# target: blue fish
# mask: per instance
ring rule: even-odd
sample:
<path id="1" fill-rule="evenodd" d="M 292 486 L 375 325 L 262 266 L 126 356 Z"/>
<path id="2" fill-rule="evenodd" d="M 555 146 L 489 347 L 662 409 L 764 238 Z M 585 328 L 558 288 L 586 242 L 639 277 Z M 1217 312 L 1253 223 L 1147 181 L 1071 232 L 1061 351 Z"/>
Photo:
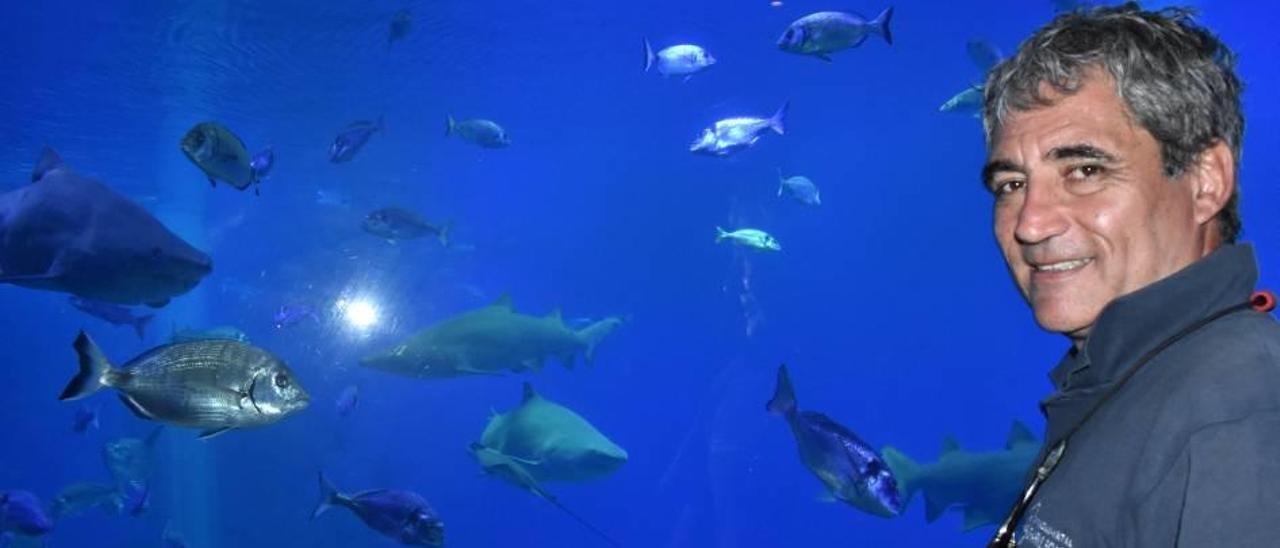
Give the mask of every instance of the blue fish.
<path id="1" fill-rule="evenodd" d="M 887 44 L 892 44 L 890 25 L 893 7 L 885 9 L 876 19 L 869 21 L 858 15 L 850 13 L 829 11 L 810 14 L 791 23 L 777 42 L 778 48 L 783 51 L 804 55 L 811 55 L 828 62 L 832 61 L 830 55 L 838 51 L 859 46 L 872 34 L 879 34 Z"/>
<path id="2" fill-rule="evenodd" d="M 798 410 L 794 393 L 786 366 L 782 365 L 778 370 L 775 394 L 767 404 L 768 411 L 782 416 L 787 420 L 797 443 L 802 462 L 824 485 L 834 499 L 843 501 L 865 512 L 882 517 L 896 517 L 901 513 L 904 503 L 897 482 L 890 469 L 876 450 L 851 431 L 818 412 Z"/>
<path id="3" fill-rule="evenodd" d="M 270 172 L 274 165 L 274 151 L 272 146 L 268 146 L 261 151 L 253 155 L 250 161 L 250 166 L 255 180 L 258 181 L 265 179 Z"/>
<path id="4" fill-rule="evenodd" d="M 160 307 L 195 287 L 213 269 L 210 258 L 174 234 L 142 207 L 99 182 L 79 175 L 66 166 L 56 152 L 46 147 L 31 177 L 33 183 L 0 196 L 0 282 L 36 289 L 62 292 L 107 303 Z"/>
<path id="5" fill-rule="evenodd" d="M 133 327 L 140 341 L 145 339 L 145 328 L 154 318 L 154 314 L 147 314 L 135 315 L 129 308 L 107 303 L 100 302 L 71 295 L 69 302 L 72 306 L 87 314 L 105 321 L 114 325 L 128 325 Z"/>
<path id="6" fill-rule="evenodd" d="M 0 535 L 17 534 L 28 536 L 38 536 L 48 533 L 53 529 L 54 521 L 46 514 L 40 501 L 35 495 L 27 491 L 13 490 L 0 492 Z"/>
<path id="7" fill-rule="evenodd" d="M 77 433 L 84 433 L 91 427 L 95 429 L 100 428 L 98 413 L 96 408 L 91 408 L 85 405 L 82 405 L 76 410 L 72 430 Z"/>
<path id="8" fill-rule="evenodd" d="M 342 163 L 352 160 L 355 156 L 376 132 L 386 129 L 381 116 L 376 123 L 366 120 L 361 120 L 353 122 L 340 132 L 331 146 L 329 153 L 329 158 L 332 163 Z"/>
<path id="9" fill-rule="evenodd" d="M 350 495 L 341 494 L 321 473 L 319 477 L 321 499 L 312 515 L 313 520 L 333 506 L 341 506 L 349 509 L 370 528 L 402 544 L 414 546 L 442 546 L 444 542 L 444 525 L 424 498 L 410 491 L 387 489 L 377 489 Z"/>
<path id="10" fill-rule="evenodd" d="M 359 388 L 355 385 L 350 385 L 343 390 L 336 401 L 335 407 L 340 417 L 344 417 L 349 416 L 358 405 L 359 397 Z"/>
<path id="11" fill-rule="evenodd" d="M 789 196 L 796 201 L 805 205 L 816 206 L 821 204 L 820 196 L 820 192 L 817 186 L 807 177 L 798 175 L 789 177 L 784 177 L 779 167 L 778 173 L 779 179 L 779 186 L 777 192 L 777 197 Z"/>

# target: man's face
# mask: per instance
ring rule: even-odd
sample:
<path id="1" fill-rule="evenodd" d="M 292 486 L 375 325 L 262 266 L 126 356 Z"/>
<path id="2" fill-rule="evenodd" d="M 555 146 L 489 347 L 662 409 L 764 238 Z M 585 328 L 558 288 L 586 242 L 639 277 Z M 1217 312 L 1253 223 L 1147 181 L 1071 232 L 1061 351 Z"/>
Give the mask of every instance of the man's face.
<path id="1" fill-rule="evenodd" d="M 1202 255 L 1204 229 L 1194 220 L 1191 172 L 1172 181 L 1163 174 L 1158 141 L 1129 116 L 1109 74 L 1093 70 L 1075 95 L 1051 95 L 1053 105 L 1011 114 L 993 140 L 984 177 L 989 190 L 995 194 L 994 231 L 1011 273 L 1042 329 L 1066 334 L 1080 344 L 1107 303 L 1182 269 Z"/>

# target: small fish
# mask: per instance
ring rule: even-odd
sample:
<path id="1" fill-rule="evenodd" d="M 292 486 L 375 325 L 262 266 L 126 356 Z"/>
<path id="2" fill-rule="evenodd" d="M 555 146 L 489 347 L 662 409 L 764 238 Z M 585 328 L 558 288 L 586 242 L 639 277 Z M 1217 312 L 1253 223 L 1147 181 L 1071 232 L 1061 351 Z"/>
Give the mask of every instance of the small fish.
<path id="1" fill-rule="evenodd" d="M 351 161 L 374 134 L 385 129 L 383 118 L 380 117 L 376 122 L 365 120 L 359 120 L 351 123 L 338 134 L 329 150 L 329 160 L 333 163 L 341 163 Z"/>
<path id="2" fill-rule="evenodd" d="M 754 145 L 766 131 L 771 130 L 779 135 L 785 135 L 785 120 L 789 107 L 789 102 L 782 105 L 771 118 L 742 117 L 719 120 L 711 127 L 704 129 L 702 135 L 692 143 L 689 150 L 693 153 L 722 157 L 729 156 Z"/>
<path id="3" fill-rule="evenodd" d="M 86 482 L 79 482 L 71 485 L 63 489 L 53 500 L 50 506 L 51 517 L 56 520 L 77 516 L 98 508 L 102 509 L 111 515 L 120 515 L 124 507 L 124 498 L 117 486 Z"/>
<path id="4" fill-rule="evenodd" d="M 983 84 L 977 84 L 967 88 L 949 99 L 939 107 L 939 112 L 953 113 L 958 114 L 966 114 L 975 117 L 980 117 L 984 102 Z"/>
<path id="5" fill-rule="evenodd" d="M 294 326 L 308 319 L 319 322 L 320 318 L 310 306 L 303 304 L 286 304 L 280 306 L 273 317 L 273 323 L 277 329 L 282 329 Z"/>
<path id="6" fill-rule="evenodd" d="M 179 330 L 175 329 L 171 334 L 170 339 L 170 343 L 179 343 L 203 340 L 230 340 L 245 343 L 249 342 L 247 335 L 237 327 L 231 326 L 218 326 L 216 327 L 200 330 L 196 329 L 186 328 Z"/>
<path id="7" fill-rule="evenodd" d="M 779 182 L 777 196 L 781 197 L 785 195 L 789 196 L 802 204 L 814 206 L 820 205 L 820 196 L 819 189 L 809 178 L 802 176 L 783 177 L 781 170 L 778 170 Z"/>
<path id="8" fill-rule="evenodd" d="M 390 489 L 379 489 L 366 491 L 352 495 L 341 494 L 321 473 L 319 477 L 321 499 L 311 516 L 313 520 L 333 506 L 341 506 L 349 509 L 370 528 L 405 545 L 418 546 L 442 546 L 444 542 L 444 525 L 424 498 L 410 491 Z"/>
<path id="9" fill-rule="evenodd" d="M 90 428 L 99 429 L 100 426 L 97 408 L 91 408 L 86 405 L 82 405 L 76 410 L 72 430 L 74 432 L 83 434 Z"/>
<path id="10" fill-rule="evenodd" d="M 1003 59 L 1003 55 L 999 48 L 984 40 L 970 40 L 966 45 L 967 52 L 971 60 L 981 73 L 985 74 Z"/>
<path id="11" fill-rule="evenodd" d="M 393 43 L 407 36 L 412 31 L 412 15 L 409 9 L 401 9 L 395 13 L 389 23 L 388 38 L 388 48 Z"/>
<path id="12" fill-rule="evenodd" d="M 757 229 L 746 228 L 728 232 L 720 227 L 716 227 L 717 233 L 715 242 L 718 243 L 727 239 L 738 245 L 760 251 L 781 251 L 780 243 L 772 236 L 765 232 Z"/>
<path id="13" fill-rule="evenodd" d="M 134 315 L 130 308 L 108 303 L 101 302 L 70 295 L 68 301 L 72 306 L 87 314 L 105 321 L 114 325 L 128 325 L 133 327 L 140 341 L 145 339 L 145 328 L 154 318 L 154 314 Z"/>
<path id="14" fill-rule="evenodd" d="M 180 142 L 180 147 L 189 160 L 205 173 L 211 185 L 216 187 L 217 181 L 222 181 L 232 185 L 239 190 L 243 190 L 258 182 L 250 163 L 250 155 L 242 140 L 227 128 L 215 122 L 203 122 L 196 125 L 186 133 Z"/>
<path id="15" fill-rule="evenodd" d="M 307 407 L 310 398 L 285 363 L 264 350 L 236 341 L 210 340 L 160 346 L 142 354 L 117 369 L 113 367 L 94 342 L 82 330 L 75 341 L 74 347 L 79 357 L 80 368 L 58 399 L 65 401 L 85 398 L 104 388 L 112 388 L 118 391 L 122 401 L 138 417 L 174 425 L 203 429 L 200 437 L 204 439 L 234 428 L 270 425 Z"/>
<path id="16" fill-rule="evenodd" d="M 359 399 L 359 388 L 355 385 L 349 385 L 341 392 L 335 403 L 335 407 L 339 416 L 346 417 L 350 415 L 358 405 Z"/>
<path id="17" fill-rule="evenodd" d="M 445 136 L 456 134 L 463 139 L 469 141 L 482 147 L 491 149 L 504 148 L 510 145 L 511 141 L 502 127 L 493 121 L 482 119 L 471 119 L 458 122 L 450 115 L 448 115 Z"/>
<path id="18" fill-rule="evenodd" d="M 683 76 L 686 82 L 694 74 L 704 71 L 716 63 L 716 59 L 701 46 L 690 44 L 682 44 L 670 46 L 655 52 L 646 37 L 643 41 L 645 53 L 645 62 L 644 71 L 647 72 L 656 65 L 657 71 L 665 77 L 676 76 Z"/>
<path id="19" fill-rule="evenodd" d="M 786 366 L 782 365 L 778 370 L 775 393 L 766 406 L 769 412 L 785 418 L 795 438 L 802 462 L 825 486 L 832 497 L 873 515 L 889 518 L 900 515 L 904 505 L 896 480 L 888 466 L 875 449 L 851 431 L 818 412 L 798 410 L 795 396 Z"/>
<path id="20" fill-rule="evenodd" d="M 103 445 L 103 460 L 117 485 L 122 488 L 139 488 L 149 482 L 154 466 L 154 458 L 153 451 L 160 434 L 163 430 L 163 426 L 156 426 L 145 439 L 126 437 L 111 440 Z"/>
<path id="21" fill-rule="evenodd" d="M 376 236 L 390 240 L 410 239 L 423 237 L 429 235 L 435 235 L 443 247 L 448 247 L 449 243 L 448 235 L 453 223 L 447 222 L 438 226 L 429 223 L 413 212 L 394 207 L 389 207 L 376 210 L 367 215 L 362 224 L 363 230 Z"/>
<path id="22" fill-rule="evenodd" d="M 876 19 L 869 21 L 859 15 L 833 11 L 813 13 L 792 22 L 777 42 L 778 48 L 786 52 L 814 56 L 828 62 L 832 61 L 830 54 L 842 50 L 860 46 L 870 34 L 880 34 L 888 44 L 892 45 L 892 37 L 889 26 L 893 11 L 891 7 L 884 10 Z"/>
<path id="23" fill-rule="evenodd" d="M 255 180 L 261 181 L 265 179 L 273 168 L 275 159 L 274 154 L 274 150 L 272 146 L 268 146 L 259 152 L 253 155 L 250 161 L 250 166 L 254 175 Z"/>
<path id="24" fill-rule="evenodd" d="M 0 491 L 0 535 L 15 534 L 30 536 L 40 536 L 49 532 L 54 528 L 54 523 L 45 512 L 39 498 L 27 491 L 17 490 Z"/>

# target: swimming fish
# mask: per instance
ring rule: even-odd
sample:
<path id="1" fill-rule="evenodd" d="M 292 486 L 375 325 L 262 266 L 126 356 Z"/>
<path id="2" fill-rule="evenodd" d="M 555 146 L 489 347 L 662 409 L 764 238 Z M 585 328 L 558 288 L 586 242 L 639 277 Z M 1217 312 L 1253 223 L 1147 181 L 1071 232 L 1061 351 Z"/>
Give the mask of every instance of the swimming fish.
<path id="1" fill-rule="evenodd" d="M 817 57 L 830 63 L 832 53 L 861 45 L 870 34 L 880 34 L 889 45 L 893 44 L 889 25 L 893 12 L 893 7 L 884 10 L 876 19 L 869 21 L 862 17 L 851 13 L 829 11 L 810 14 L 791 23 L 777 42 L 778 48 L 787 52 Z"/>
<path id="2" fill-rule="evenodd" d="M 213 269 L 210 258 L 171 232 L 145 209 L 97 181 L 78 175 L 65 165 L 56 152 L 46 147 L 31 177 L 31 184 L 0 195 L 0 282 L 35 289 L 64 292 L 84 298 L 122 305 L 145 304 L 154 307 L 164 306 L 172 298 L 190 291 Z"/>
<path id="3" fill-rule="evenodd" d="M 69 303 L 74 307 L 87 314 L 105 321 L 114 325 L 128 325 L 133 327 L 140 341 L 145 338 L 145 328 L 154 318 L 154 314 L 145 314 L 135 315 L 130 309 L 117 305 L 90 300 L 75 296 L 69 296 Z"/>
<path id="4" fill-rule="evenodd" d="M 509 146 L 511 142 L 504 129 L 495 122 L 483 119 L 471 119 L 458 122 L 449 114 L 446 121 L 446 136 L 456 134 L 463 139 L 485 148 L 497 149 Z"/>
<path id="5" fill-rule="evenodd" d="M 163 430 L 163 426 L 156 426 L 145 439 L 130 437 L 123 437 L 110 440 L 104 444 L 102 452 L 104 463 L 119 488 L 138 488 L 149 483 L 155 461 L 153 451 L 160 434 Z"/>
<path id="6" fill-rule="evenodd" d="M 55 520 L 77 516 L 94 509 L 100 508 L 112 515 L 120 515 L 123 511 L 125 498 L 117 486 L 86 482 L 79 482 L 66 487 L 54 498 L 50 506 L 51 517 Z"/>
<path id="7" fill-rule="evenodd" d="M 338 134 L 331 146 L 329 152 L 329 160 L 333 163 L 343 163 L 352 160 L 355 156 L 367 143 L 374 134 L 385 129 L 383 118 L 380 117 L 376 122 L 365 120 L 359 120 L 351 123 Z"/>
<path id="8" fill-rule="evenodd" d="M 719 243 L 727 239 L 738 245 L 759 251 L 781 251 L 781 245 L 773 236 L 761 230 L 749 228 L 740 229 L 729 232 L 720 227 L 716 227 L 717 233 L 715 242 Z"/>
<path id="9" fill-rule="evenodd" d="M 27 536 L 40 536 L 52 531 L 54 523 L 45 512 L 39 498 L 30 492 L 21 490 L 11 490 L 9 491 L 0 491 L 0 540 L 3 540 L 5 535 L 16 534 Z"/>
<path id="10" fill-rule="evenodd" d="M 945 103 L 940 106 L 939 111 L 948 113 L 965 114 L 975 117 L 980 117 L 984 102 L 983 84 L 976 84 L 965 89 L 946 101 Z"/>
<path id="11" fill-rule="evenodd" d="M 676 76 L 683 76 L 686 82 L 694 74 L 704 71 L 716 63 L 716 59 L 701 46 L 690 44 L 680 44 L 667 47 L 660 50 L 655 53 L 646 37 L 643 41 L 645 53 L 645 72 L 656 66 L 658 72 L 665 77 Z"/>
<path id="12" fill-rule="evenodd" d="M 777 195 L 779 197 L 786 195 L 803 204 L 813 206 L 820 205 L 820 192 L 816 185 L 809 179 L 803 176 L 799 176 L 783 177 L 780 168 L 778 172 L 779 180 L 779 184 Z"/>
<path id="13" fill-rule="evenodd" d="M 431 224 L 415 213 L 401 208 L 393 207 L 388 207 L 373 211 L 362 221 L 362 229 L 366 232 L 388 240 L 412 239 L 431 235 L 435 235 L 442 246 L 449 247 L 449 233 L 453 225 L 450 221 L 440 225 Z"/>
<path id="14" fill-rule="evenodd" d="M 285 364 L 264 350 L 236 341 L 206 340 L 160 346 L 142 354 L 117 369 L 113 367 L 94 342 L 82 330 L 73 344 L 80 361 L 80 371 L 69 383 L 59 399 L 64 401 L 84 398 L 104 388 L 116 389 L 125 405 L 138 417 L 174 425 L 202 429 L 201 438 L 207 438 L 234 428 L 269 425 L 308 406 L 309 397 Z"/>
<path id="15" fill-rule="evenodd" d="M 346 417 L 350 415 L 358 405 L 359 399 L 359 388 L 355 385 L 349 385 L 341 392 L 335 403 L 335 407 L 339 416 Z"/>
<path id="16" fill-rule="evenodd" d="M 996 46 L 984 40 L 976 39 L 966 43 L 966 50 L 971 60 L 975 66 L 984 75 L 1003 59 L 1003 54 Z"/>
<path id="17" fill-rule="evenodd" d="M 899 492 L 898 483 L 888 465 L 872 447 L 851 431 L 818 412 L 798 410 L 794 393 L 786 365 L 781 365 L 778 371 L 774 396 L 766 405 L 768 411 L 786 419 L 796 441 L 802 463 L 823 483 L 832 497 L 873 515 L 889 518 L 900 514 L 904 505 L 904 499 Z"/>
<path id="18" fill-rule="evenodd" d="M 273 147 L 268 146 L 251 157 L 250 164 L 255 180 L 260 181 L 265 179 L 273 168 L 275 159 Z"/>
<path id="19" fill-rule="evenodd" d="M 692 153 L 723 157 L 729 156 L 754 145 L 766 131 L 771 130 L 779 135 L 785 135 L 785 120 L 789 107 L 789 102 L 783 104 L 771 118 L 739 117 L 719 120 L 712 126 L 703 130 L 702 135 L 692 143 L 689 149 Z"/>
<path id="20" fill-rule="evenodd" d="M 190 161 L 204 173 L 212 186 L 216 186 L 217 181 L 223 181 L 242 191 L 258 182 L 251 164 L 251 157 L 243 141 L 226 127 L 216 122 L 209 121 L 199 123 L 192 127 L 180 141 L 180 148 Z"/>
<path id="21" fill-rule="evenodd" d="M 371 529 L 404 545 L 419 546 L 442 546 L 444 542 L 444 524 L 424 498 L 414 492 L 394 489 L 378 489 L 347 495 L 340 492 L 320 472 L 319 477 L 321 499 L 311 516 L 313 520 L 333 506 L 340 506 L 349 509 Z"/>

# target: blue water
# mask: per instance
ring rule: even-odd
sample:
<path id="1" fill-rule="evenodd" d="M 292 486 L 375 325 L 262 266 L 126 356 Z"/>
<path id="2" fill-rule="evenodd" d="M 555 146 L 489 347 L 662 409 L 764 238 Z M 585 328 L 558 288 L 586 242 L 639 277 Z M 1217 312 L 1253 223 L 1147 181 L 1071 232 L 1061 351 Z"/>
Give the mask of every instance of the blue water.
<path id="1" fill-rule="evenodd" d="M 886 520 L 818 500 L 820 484 L 801 465 L 785 422 L 764 412 L 779 362 L 789 363 L 802 408 L 823 411 L 877 446 L 888 444 L 930 461 L 949 434 L 972 450 L 997 450 L 1015 418 L 1041 431 L 1036 402 L 1050 392 L 1046 374 L 1067 344 L 1038 330 L 1008 276 L 991 234 L 990 198 L 977 183 L 984 152 L 978 120 L 936 112 L 944 100 L 981 78 L 964 53 L 965 41 L 982 37 L 1008 51 L 1053 13 L 1049 1 L 898 2 L 890 47 L 875 37 L 828 62 L 778 52 L 773 42 L 791 20 L 820 8 L 879 13 L 880 3 L 789 0 L 778 9 L 761 0 L 322 2 L 53 2 L 7 2 L 0 15 L 0 185 L 23 185 L 43 145 L 54 146 L 71 166 L 134 198 L 215 259 L 214 274 L 161 311 L 146 340 L 71 309 L 64 295 L 0 285 L 0 418 L 0 488 L 30 490 L 47 501 L 72 482 L 109 480 L 100 453 L 105 440 L 151 431 L 108 394 L 97 395 L 103 427 L 80 436 L 69 431 L 77 405 L 56 398 L 76 367 L 71 340 L 85 328 L 117 363 L 166 340 L 171 326 L 238 325 L 252 341 L 287 360 L 313 396 L 311 408 L 278 424 L 197 441 L 192 431 L 171 428 L 161 437 L 151 510 L 139 519 L 94 513 L 58 523 L 48 546 L 155 547 L 167 522 L 195 547 L 391 546 L 343 509 L 310 521 L 319 469 L 346 491 L 395 486 L 424 494 L 445 521 L 449 546 L 603 546 L 590 533 L 546 502 L 493 478 L 483 477 L 465 447 L 478 438 L 490 413 L 516 406 L 522 379 L 586 417 L 631 455 L 623 469 L 603 480 L 547 486 L 562 502 L 629 547 L 978 546 L 994 528 L 961 534 L 958 512 L 926 525 L 919 497 L 901 518 Z M 601 345 L 595 367 L 550 365 L 538 374 L 419 381 L 360 368 L 356 360 L 442 318 L 492 302 L 506 292 L 520 311 L 540 315 L 562 307 L 566 318 L 622 316 L 628 321 Z M 1203 20 L 1240 53 L 1247 121 L 1242 181 L 1243 239 L 1256 245 L 1264 287 L 1280 287 L 1275 246 L 1280 110 L 1274 11 L 1246 3 L 1203 0 Z M 204 119 L 231 126 L 253 149 L 274 144 L 278 163 L 258 196 L 208 184 L 176 146 L 184 131 Z M 756 147 L 728 160 L 690 155 L 687 144 L 715 119 L 745 114 L 766 116 L 790 99 L 787 136 L 766 135 Z M 457 223 L 452 249 L 424 240 L 388 244 L 359 230 L 365 213 L 392 204 Z M 687 41 L 705 45 L 720 63 L 686 83 L 642 72 L 642 36 L 659 45 Z M 498 120 L 515 143 L 506 150 L 484 150 L 443 134 L 448 115 Z M 387 125 L 350 164 L 329 164 L 327 146 L 348 122 L 381 116 Z M 766 228 L 785 249 L 770 256 L 714 245 L 715 226 Z M 822 188 L 822 206 L 810 208 L 775 197 L 777 169 L 810 177 Z M 362 332 L 328 311 L 339 298 L 364 298 L 379 308 L 380 323 Z M 287 303 L 308 303 L 325 313 L 321 321 L 276 330 L 271 314 Z M 413 10 L 413 32 L 387 48 L 387 21 L 404 6 Z M 339 418 L 332 402 L 350 384 L 359 384 L 363 400 L 351 417 Z"/>

